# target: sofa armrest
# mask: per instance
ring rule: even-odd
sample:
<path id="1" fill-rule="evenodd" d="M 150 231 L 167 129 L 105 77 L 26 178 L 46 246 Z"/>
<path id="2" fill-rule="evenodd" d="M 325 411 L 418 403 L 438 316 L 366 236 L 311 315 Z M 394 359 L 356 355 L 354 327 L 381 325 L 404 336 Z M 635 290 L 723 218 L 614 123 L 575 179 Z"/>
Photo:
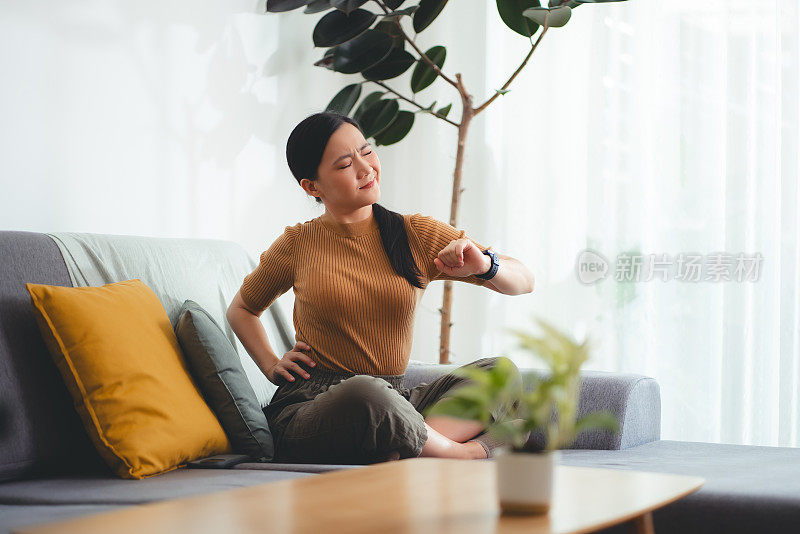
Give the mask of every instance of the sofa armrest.
<path id="1" fill-rule="evenodd" d="M 614 450 L 625 449 L 660 439 L 661 400 L 659 384 L 654 378 L 638 374 L 585 370 L 580 373 L 581 383 L 577 418 L 596 411 L 610 410 L 620 422 L 621 432 L 617 434 L 602 430 L 589 429 L 579 434 L 569 449 L 583 449 Z M 404 376 L 404 387 L 410 388 L 423 383 L 429 383 L 438 377 L 461 366 L 457 364 L 431 364 L 411 360 Z M 549 372 L 543 369 L 529 368 L 520 368 L 526 391 L 531 391 L 536 380 L 546 377 Z M 533 432 L 529 440 L 540 445 L 544 443 L 543 431 Z"/>

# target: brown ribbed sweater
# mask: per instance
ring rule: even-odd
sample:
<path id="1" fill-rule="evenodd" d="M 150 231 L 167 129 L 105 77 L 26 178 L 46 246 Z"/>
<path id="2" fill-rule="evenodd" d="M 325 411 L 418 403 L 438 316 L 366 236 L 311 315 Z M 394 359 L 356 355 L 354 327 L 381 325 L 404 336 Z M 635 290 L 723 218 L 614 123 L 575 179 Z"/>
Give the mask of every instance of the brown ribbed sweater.
<path id="1" fill-rule="evenodd" d="M 282 294 L 293 287 L 295 296 L 293 315 L 296 341 L 303 341 L 313 348 L 307 353 L 321 366 L 342 372 L 389 375 L 404 373 L 410 358 L 415 312 L 424 289 L 416 288 L 394 271 L 384 251 L 377 222 L 372 213 L 367 219 L 353 223 L 340 223 L 327 211 L 318 217 L 289 227 L 261 254 L 258 266 L 244 278 L 240 292 L 247 305 L 257 311 L 264 311 Z M 433 280 L 454 280 L 482 286 L 486 282 L 472 275 L 464 278 L 450 276 L 438 270 L 433 260 L 451 240 L 467 237 L 482 250 L 489 249 L 450 225 L 429 216 L 416 213 L 403 215 L 412 253 L 421 273 L 424 288 Z"/>

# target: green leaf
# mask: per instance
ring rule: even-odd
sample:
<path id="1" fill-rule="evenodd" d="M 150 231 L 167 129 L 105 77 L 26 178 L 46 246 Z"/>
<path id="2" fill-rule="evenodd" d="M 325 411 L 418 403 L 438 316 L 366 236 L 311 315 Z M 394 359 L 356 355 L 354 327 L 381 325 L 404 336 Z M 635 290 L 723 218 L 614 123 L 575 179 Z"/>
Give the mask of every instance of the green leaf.
<path id="1" fill-rule="evenodd" d="M 496 0 L 497 8 L 502 20 L 510 29 L 523 36 L 530 37 L 538 31 L 539 25 L 534 22 L 522 14 L 525 9 L 536 7 L 541 7 L 540 0 Z"/>
<path id="2" fill-rule="evenodd" d="M 359 122 L 366 138 L 372 137 L 380 133 L 390 125 L 399 112 L 399 105 L 396 99 L 388 99 L 384 100 L 379 100 L 368 107 L 363 113 Z"/>
<path id="3" fill-rule="evenodd" d="M 455 376 L 467 378 L 488 387 L 492 385 L 491 375 L 490 375 L 488 370 L 475 367 L 468 366 L 454 369 L 452 372 Z"/>
<path id="4" fill-rule="evenodd" d="M 398 114 L 394 121 L 383 131 L 378 135 L 375 136 L 375 141 L 377 145 L 390 145 L 398 142 L 404 138 L 410 131 L 413 125 L 415 118 L 415 114 L 409 111 L 401 110 Z"/>
<path id="5" fill-rule="evenodd" d="M 608 430 L 614 433 L 618 433 L 620 429 L 619 423 L 615 415 L 611 412 L 606 410 L 607 411 L 600 411 L 588 414 L 578 420 L 575 425 L 575 434 L 591 428 L 598 428 Z"/>
<path id="6" fill-rule="evenodd" d="M 502 95 L 503 95 L 509 92 L 511 90 L 507 89 L 500 89 L 498 90 L 494 90 L 498 93 Z"/>
<path id="7" fill-rule="evenodd" d="M 398 8 L 403 2 L 405 0 L 385 0 L 384 2 L 386 6 L 390 9 L 394 10 Z"/>
<path id="8" fill-rule="evenodd" d="M 549 9 L 544 7 L 536 7 L 524 10 L 522 15 L 542 26 L 549 27 L 563 27 L 569 20 L 571 16 L 571 8 L 564 6 Z"/>
<path id="9" fill-rule="evenodd" d="M 447 416 L 483 422 L 485 424 L 489 422 L 490 418 L 489 412 L 475 403 L 468 400 L 455 397 L 445 397 L 436 402 L 434 405 L 423 411 L 424 417 L 435 416 Z"/>
<path id="10" fill-rule="evenodd" d="M 370 27 L 375 20 L 377 16 L 373 13 L 366 10 L 358 9 L 347 15 L 338 10 L 333 10 L 321 18 L 314 28 L 312 36 L 315 47 L 331 47 L 346 42 L 363 33 Z"/>
<path id="11" fill-rule="evenodd" d="M 490 391 L 480 385 L 472 384 L 467 384 L 458 387 L 448 392 L 447 397 L 456 397 L 471 400 L 489 407 L 492 402 Z"/>
<path id="12" fill-rule="evenodd" d="M 450 111 L 452 107 L 452 103 L 445 106 L 436 111 L 435 115 L 442 117 L 442 118 L 446 118 Z"/>
<path id="13" fill-rule="evenodd" d="M 360 72 L 380 62 L 392 51 L 392 39 L 386 34 L 376 30 L 368 30 L 360 35 L 334 48 L 332 70 L 348 74 Z"/>
<path id="14" fill-rule="evenodd" d="M 375 25 L 374 29 L 382 32 L 390 36 L 393 42 L 392 46 L 395 48 L 404 49 L 405 45 L 405 40 L 403 37 L 399 27 L 395 22 L 388 20 L 384 20 Z"/>
<path id="15" fill-rule="evenodd" d="M 415 61 L 414 57 L 409 53 L 402 49 L 392 49 L 389 55 L 379 63 L 361 73 L 367 80 L 384 80 L 396 77 L 404 73 Z"/>
<path id="16" fill-rule="evenodd" d="M 337 9 L 345 13 L 345 14 L 349 14 L 364 4 L 368 0 L 331 0 L 331 5 Z"/>
<path id="17" fill-rule="evenodd" d="M 305 6 L 310 0 L 267 0 L 266 7 L 266 12 L 284 12 L 293 10 Z"/>
<path id="18" fill-rule="evenodd" d="M 332 8 L 329 0 L 314 0 L 308 4 L 302 13 L 309 14 L 313 14 L 328 10 Z"/>
<path id="19" fill-rule="evenodd" d="M 414 13 L 412 26 L 416 33 L 420 33 L 431 24 L 443 9 L 447 3 L 447 0 L 420 0 L 419 5 L 419 9 Z"/>
<path id="20" fill-rule="evenodd" d="M 411 89 L 413 93 L 417 93 L 424 89 L 433 83 L 438 75 L 436 72 L 424 59 L 420 58 L 412 74 L 411 83 Z M 446 51 L 445 47 L 436 45 L 425 52 L 425 55 L 441 70 L 445 61 L 446 55 Z"/>
<path id="21" fill-rule="evenodd" d="M 368 108 L 374 103 L 378 101 L 385 93 L 380 91 L 376 91 L 369 94 L 364 98 L 359 106 L 353 115 L 353 117 L 357 122 L 361 123 L 361 117 L 366 110 Z"/>
<path id="22" fill-rule="evenodd" d="M 420 109 L 415 111 L 415 113 L 420 112 L 425 112 L 433 114 L 433 108 L 436 104 L 438 102 L 434 100 L 431 104 L 424 108 L 420 107 Z"/>
<path id="23" fill-rule="evenodd" d="M 564 5 L 569 7 L 572 9 L 580 5 L 580 2 L 573 0 L 568 0 Z M 547 7 L 558 7 L 558 6 L 561 2 L 561 0 L 550 0 L 549 2 L 549 6 Z"/>
<path id="24" fill-rule="evenodd" d="M 398 19 L 403 16 L 410 16 L 418 10 L 419 6 L 411 6 L 401 10 L 396 10 L 386 14 L 382 15 L 382 17 L 387 18 L 392 17 L 390 18 Z"/>
<path id="25" fill-rule="evenodd" d="M 349 85 L 340 90 L 327 106 L 325 111 L 334 111 L 344 115 L 348 115 L 361 94 L 361 84 L 358 83 Z"/>

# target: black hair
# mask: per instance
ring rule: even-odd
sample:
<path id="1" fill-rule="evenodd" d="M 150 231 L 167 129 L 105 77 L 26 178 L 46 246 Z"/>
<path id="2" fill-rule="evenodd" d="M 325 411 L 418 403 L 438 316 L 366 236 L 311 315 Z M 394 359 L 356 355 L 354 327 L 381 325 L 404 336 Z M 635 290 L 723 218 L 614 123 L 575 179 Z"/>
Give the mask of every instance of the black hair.
<path id="1" fill-rule="evenodd" d="M 318 168 L 329 139 L 335 131 L 345 123 L 355 126 L 363 135 L 363 130 L 356 120 L 345 115 L 330 111 L 311 114 L 295 126 L 288 139 L 286 149 L 286 156 L 289 167 L 298 184 L 305 178 L 314 181 L 318 179 Z M 401 214 L 387 209 L 376 202 L 372 204 L 373 214 L 379 229 L 384 250 L 395 272 L 407 279 L 412 286 L 423 288 L 420 278 L 422 276 L 411 252 L 408 237 Z M 316 196 L 316 202 L 321 203 L 322 199 Z"/>

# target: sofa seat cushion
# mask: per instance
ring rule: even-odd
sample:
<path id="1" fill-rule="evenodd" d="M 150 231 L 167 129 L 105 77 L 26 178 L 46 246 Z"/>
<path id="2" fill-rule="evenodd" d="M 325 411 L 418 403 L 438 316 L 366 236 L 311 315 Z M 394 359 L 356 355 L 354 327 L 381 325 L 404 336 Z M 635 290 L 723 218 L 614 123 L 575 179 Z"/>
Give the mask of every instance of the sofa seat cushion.
<path id="1" fill-rule="evenodd" d="M 0 505 L 108 505 L 137 504 L 202 494 L 298 477 L 315 476 L 309 473 L 282 471 L 239 470 L 227 469 L 199 469 L 182 468 L 139 480 L 94 476 L 69 476 L 40 478 L 7 482 L 0 485 Z"/>
<path id="2" fill-rule="evenodd" d="M 659 440 L 624 450 L 560 450 L 560 464 L 567 465 L 659 472 L 704 477 L 706 483 L 697 491 L 653 513 L 655 532 L 679 532 L 683 534 L 717 532 L 729 534 L 757 532 L 763 534 L 774 532 L 794 532 L 800 524 L 800 448 L 755 446 L 663 440 Z M 615 534 L 629 531 L 621 527 L 600 531 L 604 534 Z"/>

